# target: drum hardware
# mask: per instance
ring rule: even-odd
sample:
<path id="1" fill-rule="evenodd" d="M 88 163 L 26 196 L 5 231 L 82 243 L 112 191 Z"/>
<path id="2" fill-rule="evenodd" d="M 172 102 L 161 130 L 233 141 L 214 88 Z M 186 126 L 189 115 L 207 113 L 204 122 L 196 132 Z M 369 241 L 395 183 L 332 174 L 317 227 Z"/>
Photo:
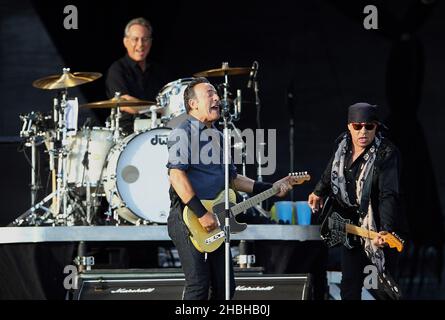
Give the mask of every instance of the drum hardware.
<path id="1" fill-rule="evenodd" d="M 234 113 L 232 117 L 233 121 L 238 121 L 240 118 L 240 116 L 242 108 L 242 97 L 241 90 L 239 89 L 237 89 L 237 93 L 234 104 L 235 104 L 234 111 Z"/>
<path id="2" fill-rule="evenodd" d="M 30 186 L 31 194 L 31 206 L 35 206 L 36 202 L 38 190 L 42 188 L 40 184 L 37 180 L 37 166 L 39 165 L 37 159 L 38 154 L 37 151 L 37 146 L 41 145 L 44 141 L 45 131 L 47 126 L 47 122 L 51 119 L 51 116 L 45 115 L 39 112 L 32 112 L 28 114 L 24 114 L 20 115 L 20 118 L 23 123 L 22 128 L 20 132 L 20 137 L 24 138 L 24 146 L 31 148 L 31 182 Z"/>
<path id="3" fill-rule="evenodd" d="M 99 101 L 81 105 L 81 108 L 111 108 L 110 120 L 106 125 L 114 132 L 113 136 L 115 144 L 121 140 L 121 130 L 119 122 L 121 118 L 121 114 L 120 107 L 134 107 L 149 108 L 150 111 L 152 106 L 156 106 L 156 102 L 149 101 L 136 99 L 136 98 L 129 100 L 121 97 L 121 92 L 115 92 L 115 96 L 111 99 L 102 101 Z M 159 108 L 155 109 L 159 111 Z"/>
<path id="4" fill-rule="evenodd" d="M 31 167 L 32 172 L 31 175 L 31 205 L 32 207 L 35 203 L 36 199 L 38 190 L 41 189 L 41 185 L 36 181 L 36 167 L 37 163 L 36 158 L 36 142 L 35 137 L 31 137 L 33 138 L 30 138 L 31 148 L 31 162 L 32 160 Z"/>
<path id="5" fill-rule="evenodd" d="M 63 223 L 67 224 L 68 210 L 68 194 L 67 167 L 67 158 L 69 151 L 68 149 L 67 128 L 65 121 L 65 112 L 68 102 L 68 93 L 66 88 L 61 91 L 61 96 L 60 103 L 55 101 L 54 108 L 56 109 L 57 119 L 56 139 L 57 145 L 57 157 L 56 192 L 56 197 L 54 215 L 61 219 Z M 64 69 L 64 74 L 68 73 L 70 69 Z"/>
<path id="6" fill-rule="evenodd" d="M 144 112 L 138 112 L 141 114 L 147 114 L 149 111 L 150 117 L 141 119 L 137 117 L 134 121 L 134 132 L 140 132 L 157 128 L 163 126 L 162 117 L 164 116 L 158 117 L 158 114 L 160 114 L 163 112 L 163 108 L 157 105 L 152 105 L 151 107 L 145 110 L 142 111 Z"/>
<path id="7" fill-rule="evenodd" d="M 161 108 L 155 105 L 154 105 L 150 107 L 151 119 L 151 129 L 155 129 L 157 126 L 157 113 Z"/>
<path id="8" fill-rule="evenodd" d="M 84 128 L 87 132 L 87 143 L 86 148 L 82 162 L 83 167 L 84 165 L 85 171 L 85 175 L 84 173 L 86 188 L 86 219 L 89 225 L 90 224 L 92 220 L 91 213 L 92 204 L 91 199 L 91 186 L 89 176 L 89 148 L 91 136 L 91 129 L 85 125 L 84 124 Z"/>
<path id="9" fill-rule="evenodd" d="M 49 208 L 45 207 L 44 204 L 50 200 L 55 196 L 56 192 L 52 192 L 52 193 L 48 195 L 42 200 L 36 204 L 26 211 L 12 222 L 9 226 L 34 225 L 40 225 L 43 221 L 47 221 L 48 218 L 52 212 Z M 38 221 L 37 218 L 36 210 L 38 210 L 41 209 L 46 212 Z"/>
<path id="10" fill-rule="evenodd" d="M 40 89 L 51 90 L 58 90 L 57 95 L 53 100 L 53 113 L 51 126 L 43 130 L 42 134 L 46 139 L 45 143 L 48 148 L 50 170 L 52 174 L 52 193 L 48 195 L 39 203 L 35 204 L 17 219 L 13 224 L 20 225 L 25 223 L 39 225 L 44 223 L 51 224 L 73 225 L 79 217 L 85 223 L 85 213 L 82 206 L 82 202 L 73 190 L 73 187 L 68 185 L 68 157 L 71 153 L 69 146 L 69 137 L 76 136 L 77 126 L 77 99 L 72 104 L 68 96 L 68 88 L 91 82 L 101 77 L 100 73 L 79 72 L 71 73 L 69 68 L 63 68 L 63 75 L 55 75 L 39 79 L 33 82 L 33 86 Z M 33 150 L 33 159 L 35 154 L 35 138 L 29 142 Z M 35 161 L 33 167 L 32 183 L 35 190 Z M 75 123 L 70 123 L 71 118 L 69 118 L 71 110 L 73 112 Z M 31 126 L 24 123 L 21 134 L 27 136 L 23 129 Z M 52 199 L 52 206 L 46 207 L 43 205 Z M 45 213 L 39 216 L 35 213 L 40 209 Z M 81 214 L 78 218 L 72 214 L 76 211 Z M 32 197 L 35 203 L 35 193 Z M 31 134 L 35 137 L 35 133 Z"/>

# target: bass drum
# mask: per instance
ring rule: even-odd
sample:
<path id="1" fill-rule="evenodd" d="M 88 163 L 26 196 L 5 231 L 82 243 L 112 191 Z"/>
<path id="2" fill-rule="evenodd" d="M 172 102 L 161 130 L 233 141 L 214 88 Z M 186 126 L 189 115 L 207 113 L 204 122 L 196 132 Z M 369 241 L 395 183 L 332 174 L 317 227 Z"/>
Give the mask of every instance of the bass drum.
<path id="1" fill-rule="evenodd" d="M 120 143 L 113 147 L 107 159 L 107 166 L 104 178 L 104 187 L 107 200 L 122 218 L 134 224 L 147 223 L 166 223 L 170 207 L 168 171 L 166 166 L 168 159 L 167 141 L 171 128 L 157 128 L 152 130 L 133 134 L 127 137 Z"/>

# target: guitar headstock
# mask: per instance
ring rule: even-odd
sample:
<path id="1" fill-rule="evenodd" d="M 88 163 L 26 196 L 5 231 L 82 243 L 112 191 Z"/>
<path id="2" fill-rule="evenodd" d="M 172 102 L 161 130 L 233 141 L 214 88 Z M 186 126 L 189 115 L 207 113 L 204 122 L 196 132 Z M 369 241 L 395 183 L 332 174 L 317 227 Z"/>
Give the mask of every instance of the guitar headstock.
<path id="1" fill-rule="evenodd" d="M 291 184 L 294 185 L 301 184 L 305 182 L 310 180 L 310 175 L 306 172 L 292 172 L 294 173 L 289 173 L 289 176 L 293 177 L 291 180 Z"/>
<path id="2" fill-rule="evenodd" d="M 387 244 L 388 244 L 390 248 L 396 248 L 398 252 L 401 252 L 403 249 L 404 245 L 404 241 L 401 239 L 395 234 L 388 233 L 384 235 L 382 235 L 382 237 Z"/>

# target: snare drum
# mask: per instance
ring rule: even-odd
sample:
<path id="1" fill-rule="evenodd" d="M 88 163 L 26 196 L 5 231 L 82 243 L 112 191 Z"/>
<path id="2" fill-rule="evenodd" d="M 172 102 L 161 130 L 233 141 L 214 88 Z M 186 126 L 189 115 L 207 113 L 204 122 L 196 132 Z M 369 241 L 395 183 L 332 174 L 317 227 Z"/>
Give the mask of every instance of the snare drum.
<path id="1" fill-rule="evenodd" d="M 195 78 L 183 78 L 169 83 L 162 88 L 157 97 L 158 105 L 164 109 L 163 115 L 168 119 L 167 123 L 167 127 L 174 128 L 185 118 L 186 114 L 186 109 L 184 103 L 184 92 L 188 84 Z"/>
<path id="2" fill-rule="evenodd" d="M 95 127 L 91 129 L 85 129 L 78 131 L 76 135 L 67 138 L 69 151 L 67 158 L 67 183 L 76 185 L 78 187 L 86 186 L 88 180 L 92 187 L 94 187 L 99 185 L 107 156 L 113 144 L 113 131 L 107 128 Z M 86 169 L 88 164 L 88 172 Z"/>
<path id="3" fill-rule="evenodd" d="M 168 128 L 158 128 L 143 132 L 137 132 L 127 137 L 120 143 L 113 147 L 107 160 L 107 166 L 104 178 L 104 187 L 107 200 L 116 209 L 119 216 L 132 223 L 137 224 L 143 221 L 159 223 L 166 223 L 170 207 L 168 170 L 166 166 L 168 159 L 167 139 L 172 129 Z"/>

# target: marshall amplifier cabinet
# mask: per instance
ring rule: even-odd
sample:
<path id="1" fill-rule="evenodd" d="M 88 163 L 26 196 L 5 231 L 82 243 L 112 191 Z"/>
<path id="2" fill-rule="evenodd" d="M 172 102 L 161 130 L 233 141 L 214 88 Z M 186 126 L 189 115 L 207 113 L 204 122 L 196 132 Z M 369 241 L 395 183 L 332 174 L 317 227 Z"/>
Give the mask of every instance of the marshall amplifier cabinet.
<path id="1" fill-rule="evenodd" d="M 180 269 L 155 269 L 151 270 L 143 269 L 119 269 L 105 270 L 97 269 L 82 272 L 78 275 L 77 286 L 74 293 L 74 299 L 79 300 L 181 300 L 183 288 L 185 282 L 184 275 Z"/>
<path id="2" fill-rule="evenodd" d="M 312 287 L 310 274 L 297 274 L 275 275 L 259 275 L 237 274 L 235 278 L 236 288 L 234 300 L 307 300 L 312 298 Z"/>
<path id="3" fill-rule="evenodd" d="M 97 270 L 84 271 L 78 275 L 77 284 L 73 297 L 76 300 L 181 300 L 185 281 L 184 275 L 180 269 L 156 269 L 152 270 L 138 269 L 114 270 Z M 312 298 L 312 287 L 310 274 L 263 275 L 259 273 L 239 272 L 235 274 L 236 288 L 234 300 L 307 300 Z"/>

